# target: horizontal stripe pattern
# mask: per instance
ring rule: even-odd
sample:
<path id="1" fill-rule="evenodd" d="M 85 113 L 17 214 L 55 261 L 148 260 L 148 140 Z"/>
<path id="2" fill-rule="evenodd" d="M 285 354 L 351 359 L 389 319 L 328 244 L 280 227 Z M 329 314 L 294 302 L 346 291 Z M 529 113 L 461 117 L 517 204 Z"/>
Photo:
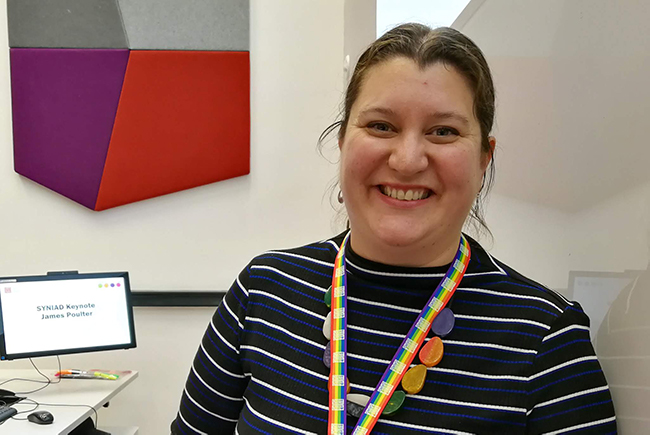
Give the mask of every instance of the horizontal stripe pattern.
<path id="1" fill-rule="evenodd" d="M 591 434 L 616 432 L 616 422 L 607 383 L 589 341 L 588 320 L 579 306 L 523 276 L 487 254 L 475 241 L 471 240 L 472 256 L 468 272 L 449 305 L 457 315 L 454 331 L 443 339 L 446 354 L 439 366 L 428 369 L 424 388 L 418 395 L 408 396 L 402 410 L 392 417 L 380 418 L 372 434 L 523 434 L 562 433 Z M 328 310 L 322 299 L 330 282 L 334 260 L 342 235 L 315 244 L 284 251 L 270 251 L 255 258 L 237 279 L 216 311 L 196 354 L 182 395 L 178 415 L 170 427 L 174 434 L 285 434 L 324 433 L 327 427 L 328 371 L 321 360 L 327 342 L 321 328 Z M 351 249 L 348 255 L 349 286 L 348 315 L 348 375 L 353 393 L 370 394 L 412 323 L 447 268 L 416 269 L 381 265 L 359 257 Z M 348 417 L 348 434 L 357 419 Z"/>

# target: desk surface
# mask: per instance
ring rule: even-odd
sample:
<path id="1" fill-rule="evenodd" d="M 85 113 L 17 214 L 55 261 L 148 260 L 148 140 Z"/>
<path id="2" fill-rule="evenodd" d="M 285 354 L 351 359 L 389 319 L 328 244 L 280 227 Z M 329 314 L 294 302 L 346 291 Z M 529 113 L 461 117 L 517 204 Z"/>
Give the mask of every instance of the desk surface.
<path id="1" fill-rule="evenodd" d="M 117 381 L 74 379 L 61 379 L 60 383 L 51 384 L 42 390 L 31 394 L 19 394 L 20 392 L 33 390 L 43 385 L 34 382 L 14 381 L 7 383 L 2 387 L 15 392 L 20 396 L 25 396 L 40 403 L 47 404 L 88 405 L 97 410 L 139 376 L 136 371 L 129 374 L 123 375 Z M 0 426 L 0 433 L 29 435 L 36 434 L 55 434 L 66 435 L 91 415 L 94 419 L 94 413 L 89 407 L 77 407 L 42 405 L 35 410 L 46 410 L 54 415 L 54 422 L 50 425 L 40 425 L 26 421 L 19 421 L 10 419 Z M 45 380 L 34 370 L 0 370 L 0 382 L 10 379 L 17 378 L 40 380 Z M 34 403 L 24 401 L 13 405 L 19 412 L 29 410 L 35 407 Z M 40 370 L 52 380 L 57 370 Z M 16 415 L 17 418 L 25 418 L 31 412 Z M 110 423 L 100 421 L 100 425 Z"/>

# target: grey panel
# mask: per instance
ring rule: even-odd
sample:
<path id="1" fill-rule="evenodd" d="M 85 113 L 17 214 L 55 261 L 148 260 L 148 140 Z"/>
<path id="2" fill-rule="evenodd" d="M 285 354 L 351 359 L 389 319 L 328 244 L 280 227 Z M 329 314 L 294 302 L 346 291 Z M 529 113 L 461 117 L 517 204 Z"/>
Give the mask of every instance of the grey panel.
<path id="1" fill-rule="evenodd" d="M 249 0 L 118 0 L 121 10 L 129 42 L 129 48 L 134 49 L 204 50 L 225 51 L 249 51 Z"/>
<path id="2" fill-rule="evenodd" d="M 118 5 L 116 0 L 8 0 L 7 6 L 8 16 L 9 44 L 12 48 L 25 47 L 40 48 L 128 48 L 128 44 Z"/>

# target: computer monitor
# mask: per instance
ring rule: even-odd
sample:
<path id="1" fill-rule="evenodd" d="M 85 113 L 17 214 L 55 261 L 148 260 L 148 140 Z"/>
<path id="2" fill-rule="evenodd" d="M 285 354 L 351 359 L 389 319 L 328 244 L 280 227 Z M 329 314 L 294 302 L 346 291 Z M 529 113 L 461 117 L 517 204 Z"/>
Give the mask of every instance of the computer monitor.
<path id="1" fill-rule="evenodd" d="M 38 276 L 6 277 L 0 279 L 0 359 L 4 360 L 109 350 L 135 348 L 136 342 L 128 272 L 79 274 L 75 273 L 61 273 Z"/>

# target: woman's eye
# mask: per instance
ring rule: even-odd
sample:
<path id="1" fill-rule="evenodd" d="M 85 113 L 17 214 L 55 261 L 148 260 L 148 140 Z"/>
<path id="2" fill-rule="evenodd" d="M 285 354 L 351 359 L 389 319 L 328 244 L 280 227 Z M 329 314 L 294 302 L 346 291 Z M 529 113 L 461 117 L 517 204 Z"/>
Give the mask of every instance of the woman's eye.
<path id="1" fill-rule="evenodd" d="M 392 131 L 392 129 L 390 125 L 386 123 L 380 122 L 376 122 L 368 124 L 368 128 L 375 131 L 382 132 L 388 132 Z"/>
<path id="2" fill-rule="evenodd" d="M 433 129 L 433 134 L 436 136 L 442 137 L 446 137 L 454 135 L 458 135 L 458 132 L 454 129 L 446 127 L 441 127 L 434 130 Z"/>

